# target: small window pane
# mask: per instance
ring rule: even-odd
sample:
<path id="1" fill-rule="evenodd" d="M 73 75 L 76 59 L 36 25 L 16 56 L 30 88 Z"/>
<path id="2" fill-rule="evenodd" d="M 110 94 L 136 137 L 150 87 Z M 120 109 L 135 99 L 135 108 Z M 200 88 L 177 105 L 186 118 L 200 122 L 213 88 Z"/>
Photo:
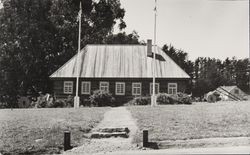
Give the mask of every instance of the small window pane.
<path id="1" fill-rule="evenodd" d="M 109 83 L 107 82 L 100 82 L 100 90 L 105 91 L 107 91 L 108 93 L 109 89 Z"/>
<path id="2" fill-rule="evenodd" d="M 116 95 L 125 95 L 125 83 L 117 82 L 116 85 Z"/>
<path id="3" fill-rule="evenodd" d="M 177 92 L 177 83 L 169 83 L 168 86 L 168 94 L 176 94 Z"/>
<path id="4" fill-rule="evenodd" d="M 158 94 L 159 92 L 159 83 L 155 83 L 155 94 Z M 152 95 L 153 91 L 153 83 L 150 83 L 150 95 Z"/>
<path id="5" fill-rule="evenodd" d="M 141 83 L 132 83 L 132 95 L 141 95 Z"/>
<path id="6" fill-rule="evenodd" d="M 90 84 L 91 86 L 90 82 L 83 81 L 82 84 L 82 88 L 81 86 L 82 90 L 82 94 L 90 94 L 90 86 L 91 88 Z"/>
<path id="7" fill-rule="evenodd" d="M 63 86 L 64 90 L 64 94 L 72 94 L 73 92 L 73 82 L 71 81 L 64 81 L 64 88 Z"/>

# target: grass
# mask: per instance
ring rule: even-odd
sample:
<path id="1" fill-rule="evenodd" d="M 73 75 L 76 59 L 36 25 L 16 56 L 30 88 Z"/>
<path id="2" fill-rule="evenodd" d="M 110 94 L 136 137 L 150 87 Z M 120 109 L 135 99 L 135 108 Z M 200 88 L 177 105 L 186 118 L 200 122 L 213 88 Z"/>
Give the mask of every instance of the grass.
<path id="1" fill-rule="evenodd" d="M 207 103 L 196 103 L 192 105 L 163 105 L 155 107 L 145 106 L 132 106 L 127 108 L 131 111 L 133 117 L 137 120 L 137 124 L 140 130 L 136 135 L 133 142 L 142 142 L 142 129 L 149 129 L 149 139 L 152 141 L 175 140 L 198 139 L 202 138 L 223 137 L 229 137 L 250 136 L 250 102 L 220 102 L 218 103 L 211 104 Z"/>
<path id="2" fill-rule="evenodd" d="M 108 108 L 84 108 L 76 109 L 70 108 L 44 109 L 16 109 L 12 110 L 8 109 L 4 109 L 0 110 L 0 153 L 5 154 L 42 154 L 59 153 L 63 148 L 63 134 L 65 130 L 71 130 L 71 143 L 74 147 L 88 142 L 90 140 L 84 135 L 87 133 L 102 120 L 104 112 L 106 112 Z"/>

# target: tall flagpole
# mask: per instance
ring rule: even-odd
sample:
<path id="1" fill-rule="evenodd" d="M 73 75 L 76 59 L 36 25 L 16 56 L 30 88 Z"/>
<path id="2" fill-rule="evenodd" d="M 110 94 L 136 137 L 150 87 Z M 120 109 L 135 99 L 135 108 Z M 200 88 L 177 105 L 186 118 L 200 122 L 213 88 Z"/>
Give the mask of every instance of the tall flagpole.
<path id="1" fill-rule="evenodd" d="M 79 89 L 78 91 L 79 83 L 79 72 L 78 59 L 80 51 L 81 35 L 81 17 L 82 13 L 81 2 L 80 0 L 79 12 L 78 15 L 79 27 L 78 42 L 78 50 L 76 60 L 76 95 L 74 99 L 74 108 L 79 108 L 79 101 L 80 101 L 78 93 Z"/>
<path id="2" fill-rule="evenodd" d="M 153 89 L 151 101 L 151 106 L 155 106 L 156 105 L 156 101 L 155 86 L 155 65 L 156 49 L 156 25 L 157 9 L 157 0 L 155 0 L 155 6 L 154 10 L 155 14 L 154 19 L 154 45 L 153 60 Z"/>

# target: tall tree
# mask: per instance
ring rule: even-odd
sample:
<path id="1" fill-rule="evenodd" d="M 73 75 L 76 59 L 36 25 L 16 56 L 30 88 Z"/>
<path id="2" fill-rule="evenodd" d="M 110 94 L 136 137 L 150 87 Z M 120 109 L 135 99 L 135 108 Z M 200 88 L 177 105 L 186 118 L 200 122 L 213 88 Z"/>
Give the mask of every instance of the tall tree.
<path id="1" fill-rule="evenodd" d="M 108 44 L 142 44 L 139 40 L 139 36 L 136 31 L 131 32 L 133 33 L 127 34 L 125 32 L 121 32 L 117 34 L 112 34 L 107 37 L 106 42 Z"/>
<path id="2" fill-rule="evenodd" d="M 3 71 L 8 74 L 7 79 L 1 78 L 0 83 L 6 83 L 4 86 L 3 92 L 12 96 L 16 96 L 18 94 L 25 94 L 30 89 L 41 90 L 45 92 L 49 91 L 49 75 L 76 53 L 77 49 L 78 29 L 77 17 L 79 9 L 79 0 L 9 0 L 2 0 L 3 4 L 3 8 L 0 9 L 0 53 L 1 57 L 0 62 L 0 71 Z M 90 0 L 84 0 L 82 3 L 83 12 L 82 21 L 82 34 L 81 47 L 89 43 L 105 43 L 107 36 L 113 32 L 113 27 L 118 21 L 119 23 L 120 29 L 126 28 L 126 24 L 123 20 L 125 10 L 121 8 L 119 0 L 102 0 L 98 1 Z"/>
<path id="3" fill-rule="evenodd" d="M 170 57 L 183 69 L 188 73 L 191 78 L 193 78 L 193 72 L 194 74 L 193 65 L 194 65 L 192 61 L 188 60 L 188 54 L 182 50 L 174 48 L 172 45 L 167 46 L 169 45 L 165 44 L 162 48 L 163 51 Z"/>

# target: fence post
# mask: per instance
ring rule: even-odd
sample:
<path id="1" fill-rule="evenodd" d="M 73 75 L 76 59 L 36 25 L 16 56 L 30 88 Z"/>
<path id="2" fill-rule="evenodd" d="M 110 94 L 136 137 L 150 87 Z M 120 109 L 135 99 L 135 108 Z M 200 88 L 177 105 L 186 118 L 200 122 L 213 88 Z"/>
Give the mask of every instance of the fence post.
<path id="1" fill-rule="evenodd" d="M 143 130 L 143 147 L 147 147 L 148 145 L 148 130 Z"/>
<path id="2" fill-rule="evenodd" d="M 64 151 L 68 151 L 67 150 L 71 149 L 71 147 L 70 142 L 71 144 L 70 139 L 71 141 L 70 132 L 69 131 L 65 131 L 64 134 Z"/>

